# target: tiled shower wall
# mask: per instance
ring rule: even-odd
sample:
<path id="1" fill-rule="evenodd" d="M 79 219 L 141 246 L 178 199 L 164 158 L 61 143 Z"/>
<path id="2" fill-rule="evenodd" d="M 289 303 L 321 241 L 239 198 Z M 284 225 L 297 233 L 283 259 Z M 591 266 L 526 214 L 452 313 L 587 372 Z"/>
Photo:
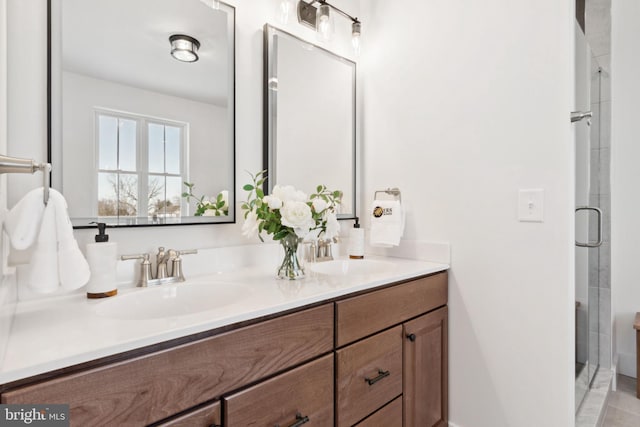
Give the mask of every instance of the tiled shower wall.
<path id="1" fill-rule="evenodd" d="M 599 248 L 590 250 L 589 294 L 597 297 L 599 310 L 598 321 L 590 324 L 590 340 L 599 340 L 599 365 L 604 368 L 611 368 L 612 340 L 611 291 L 611 214 L 610 167 L 611 118 L 611 88 L 610 69 L 611 37 L 611 0 L 587 0 L 585 25 L 586 35 L 593 54 L 592 63 L 591 99 L 593 115 L 591 133 L 591 171 L 590 204 L 601 208 L 603 212 L 603 243 Z M 591 239 L 595 240 L 597 232 L 595 225 L 591 229 Z"/>

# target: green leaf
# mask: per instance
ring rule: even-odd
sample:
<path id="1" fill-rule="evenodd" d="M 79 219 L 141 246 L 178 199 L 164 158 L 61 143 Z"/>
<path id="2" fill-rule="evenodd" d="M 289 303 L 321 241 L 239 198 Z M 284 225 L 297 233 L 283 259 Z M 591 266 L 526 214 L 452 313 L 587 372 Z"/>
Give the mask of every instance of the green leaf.
<path id="1" fill-rule="evenodd" d="M 256 195 L 261 198 L 265 197 L 264 196 L 264 191 L 260 188 L 256 188 Z"/>
<path id="2" fill-rule="evenodd" d="M 190 196 L 189 193 L 183 192 L 182 195 L 182 197 L 188 197 Z"/>
<path id="3" fill-rule="evenodd" d="M 245 184 L 243 187 L 244 190 L 247 191 L 252 191 L 254 188 L 254 186 L 250 184 Z"/>

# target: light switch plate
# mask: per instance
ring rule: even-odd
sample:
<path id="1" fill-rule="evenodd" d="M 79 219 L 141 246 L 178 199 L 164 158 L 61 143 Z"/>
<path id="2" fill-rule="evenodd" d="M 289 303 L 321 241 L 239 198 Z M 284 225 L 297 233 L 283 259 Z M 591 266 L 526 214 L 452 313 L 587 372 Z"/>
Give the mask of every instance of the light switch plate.
<path id="1" fill-rule="evenodd" d="M 522 222 L 543 222 L 544 218 L 544 189 L 520 189 L 518 193 L 518 220 Z"/>

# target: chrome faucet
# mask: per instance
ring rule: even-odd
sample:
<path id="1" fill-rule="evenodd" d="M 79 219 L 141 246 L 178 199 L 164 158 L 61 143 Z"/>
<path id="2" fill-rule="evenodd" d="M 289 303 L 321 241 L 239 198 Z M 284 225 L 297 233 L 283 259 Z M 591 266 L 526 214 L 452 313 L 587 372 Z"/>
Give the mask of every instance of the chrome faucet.
<path id="1" fill-rule="evenodd" d="M 319 262 L 333 260 L 332 248 L 332 244 L 338 242 L 338 238 L 331 239 L 322 239 L 314 240 L 309 242 L 305 242 L 305 251 L 304 258 L 306 262 Z"/>
<path id="2" fill-rule="evenodd" d="M 166 251 L 164 247 L 159 247 L 156 256 L 156 274 L 154 278 L 152 272 L 152 267 L 149 254 L 122 255 L 120 259 L 125 260 L 140 259 L 142 260 L 140 264 L 141 268 L 140 277 L 136 286 L 145 287 L 159 285 L 169 283 L 184 282 L 185 279 L 182 267 L 182 260 L 181 255 L 198 254 L 198 250 L 178 250 L 170 249 Z M 170 263 L 171 269 L 170 274 L 168 267 Z"/>

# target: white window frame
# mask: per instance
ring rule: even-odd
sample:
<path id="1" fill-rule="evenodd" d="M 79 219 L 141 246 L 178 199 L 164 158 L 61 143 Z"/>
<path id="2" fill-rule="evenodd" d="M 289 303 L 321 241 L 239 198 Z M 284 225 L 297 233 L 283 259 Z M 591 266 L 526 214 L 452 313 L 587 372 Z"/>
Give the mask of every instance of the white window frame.
<path id="1" fill-rule="evenodd" d="M 188 159 L 189 147 L 189 124 L 185 122 L 103 108 L 95 107 L 94 112 L 94 151 L 95 155 L 94 164 L 94 191 L 93 204 L 95 211 L 94 216 L 98 217 L 98 209 L 99 193 L 98 189 L 99 181 L 98 177 L 100 172 L 109 172 L 119 174 L 136 174 L 138 178 L 138 194 L 137 217 L 149 217 L 148 207 L 148 180 L 150 175 L 168 177 L 181 177 L 182 182 L 189 181 L 189 164 Z M 132 120 L 136 122 L 136 172 L 118 170 L 104 170 L 100 168 L 99 160 L 99 124 L 100 116 L 106 116 L 121 119 Z M 154 173 L 150 174 L 148 165 L 149 160 L 148 124 L 176 127 L 180 128 L 180 174 Z M 180 202 L 180 209 L 182 217 L 188 215 L 189 204 L 181 197 Z"/>

